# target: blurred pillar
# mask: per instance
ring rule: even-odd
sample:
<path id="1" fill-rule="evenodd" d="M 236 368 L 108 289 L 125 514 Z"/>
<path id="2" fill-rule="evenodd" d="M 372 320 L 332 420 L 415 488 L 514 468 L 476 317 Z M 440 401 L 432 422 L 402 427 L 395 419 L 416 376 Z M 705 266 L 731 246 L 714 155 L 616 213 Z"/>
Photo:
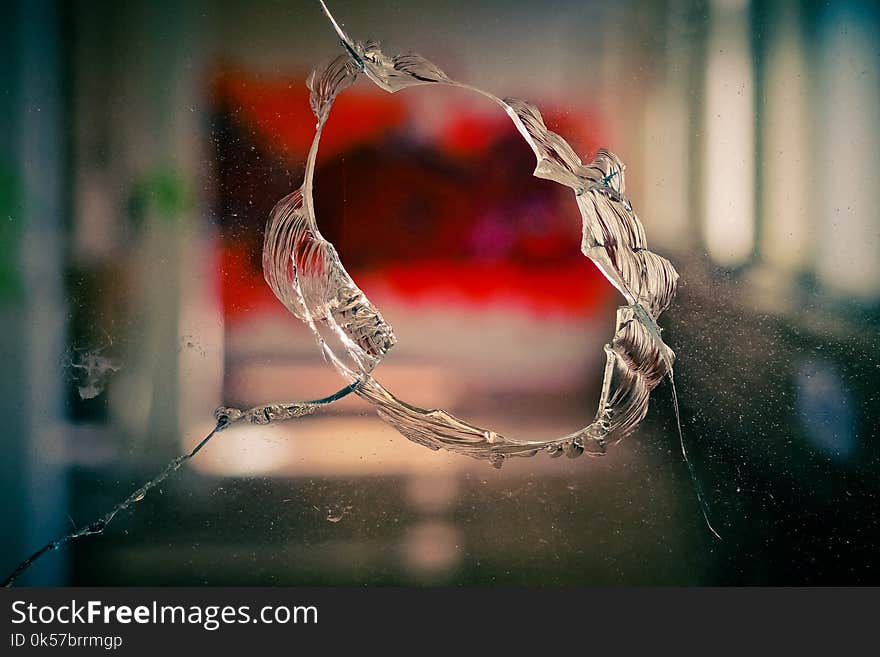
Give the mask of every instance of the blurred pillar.
<path id="1" fill-rule="evenodd" d="M 817 132 L 820 136 L 818 157 L 813 166 L 819 169 L 820 215 L 817 250 L 817 276 L 821 284 L 832 293 L 875 303 L 880 295 L 880 235 L 878 231 L 880 207 L 880 127 L 880 8 L 873 2 L 842 1 L 828 4 L 820 22 L 819 95 L 821 100 Z"/>
<path id="2" fill-rule="evenodd" d="M 768 5 L 769 14 L 765 33 L 766 47 L 763 92 L 761 189 L 763 194 L 760 253 L 762 260 L 774 268 L 773 276 L 778 278 L 783 272 L 796 274 L 812 266 L 815 223 L 813 190 L 818 179 L 810 145 L 811 97 L 809 84 L 810 74 L 803 27 L 801 3 L 796 0 L 781 0 Z"/>
<path id="3" fill-rule="evenodd" d="M 694 247 L 699 230 L 695 223 L 690 201 L 697 173 L 693 156 L 699 107 L 693 102 L 699 95 L 703 30 L 702 5 L 701 0 L 671 0 L 665 17 L 666 29 L 663 52 L 656 55 L 663 63 L 644 105 L 645 119 L 645 201 L 642 219 L 650 236 L 649 245 L 685 253 Z"/>
<path id="4" fill-rule="evenodd" d="M 704 236 L 709 255 L 720 265 L 732 267 L 746 264 L 753 255 L 755 235 L 755 116 L 751 49 L 749 34 L 749 0 L 712 0 L 707 50 L 704 120 L 705 168 L 703 210 Z"/>
<path id="5" fill-rule="evenodd" d="M 210 236 L 201 217 L 200 190 L 206 187 L 205 127 L 208 123 L 203 107 L 208 85 L 204 45 L 212 15 L 201 2 L 137 1 L 106 6 L 83 0 L 76 4 L 77 203 L 76 258 L 85 269 L 112 262 L 125 276 L 124 302 L 107 309 L 125 346 L 121 367 L 109 388 L 111 419 L 118 436 L 128 437 L 128 447 L 145 467 L 150 459 L 161 463 L 180 450 L 181 415 L 207 410 L 206 420 L 218 402 L 222 368 L 219 313 L 211 313 L 215 270 L 210 259 Z M 181 379 L 184 368 L 201 376 Z"/>
<path id="6" fill-rule="evenodd" d="M 63 340 L 65 311 L 62 286 L 64 173 L 61 129 L 62 125 L 60 47 L 61 18 L 57 1 L 30 0 L 5 4 L 0 26 L 5 52 L 0 61 L 0 115 L 4 118 L 0 132 L 0 239 L 3 257 L 0 278 L 0 347 L 5 373 L 0 379 L 0 415 L 2 419 L 0 474 L 3 484 L 2 526 L 4 539 L 0 543 L 3 574 L 33 550 L 65 531 L 67 503 L 63 436 L 60 431 L 62 413 L 60 364 Z M 20 581 L 32 585 L 64 583 L 67 572 L 63 555 L 50 553 Z"/>

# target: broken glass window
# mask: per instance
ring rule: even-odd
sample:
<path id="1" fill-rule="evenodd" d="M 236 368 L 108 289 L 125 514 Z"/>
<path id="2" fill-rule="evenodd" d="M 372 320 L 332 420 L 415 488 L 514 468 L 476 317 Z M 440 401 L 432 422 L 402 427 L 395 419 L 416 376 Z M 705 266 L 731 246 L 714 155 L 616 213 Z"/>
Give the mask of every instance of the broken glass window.
<path id="1" fill-rule="evenodd" d="M 174 459 L 161 473 L 125 498 L 98 520 L 42 547 L 14 570 L 4 583 L 8 586 L 41 555 L 83 536 L 102 533 L 116 515 L 138 501 L 197 454 L 219 432 L 237 422 L 264 424 L 302 417 L 352 393 L 371 403 L 380 417 L 408 439 L 434 450 L 442 449 L 484 460 L 499 468 L 509 457 L 530 457 L 542 452 L 552 456 L 603 455 L 608 445 L 632 432 L 646 415 L 651 391 L 667 376 L 672 386 L 677 419 L 679 414 L 673 379 L 674 353 L 663 341 L 657 320 L 673 301 L 679 276 L 670 261 L 648 250 L 644 228 L 626 195 L 625 166 L 615 154 L 602 149 L 585 165 L 569 144 L 546 126 L 539 109 L 521 99 L 503 98 L 450 78 L 439 67 L 415 54 L 387 56 L 374 41 L 358 42 L 349 37 L 322 2 L 322 7 L 346 51 L 308 79 L 311 106 L 317 121 L 302 185 L 277 203 L 269 217 L 263 248 L 263 269 L 266 282 L 287 309 L 310 327 L 326 359 L 348 382 L 340 391 L 322 399 L 260 405 L 246 410 L 223 407 L 216 409 L 217 425 L 193 450 Z M 624 298 L 625 304 L 618 309 L 612 339 L 604 346 L 606 362 L 598 409 L 591 424 L 564 436 L 532 440 L 506 437 L 493 430 L 471 424 L 440 409 L 424 409 L 399 399 L 379 382 L 373 373 L 397 340 L 391 327 L 347 272 L 334 245 L 321 235 L 314 206 L 315 165 L 322 132 L 337 96 L 362 76 L 390 94 L 419 84 L 457 87 L 483 96 L 505 111 L 538 160 L 533 175 L 570 188 L 582 219 L 581 249 Z M 103 376 L 113 365 L 95 360 L 74 364 L 88 373 L 87 389 L 92 383 L 92 369 Z M 681 447 L 710 529 L 706 504 L 686 453 L 679 420 Z"/>

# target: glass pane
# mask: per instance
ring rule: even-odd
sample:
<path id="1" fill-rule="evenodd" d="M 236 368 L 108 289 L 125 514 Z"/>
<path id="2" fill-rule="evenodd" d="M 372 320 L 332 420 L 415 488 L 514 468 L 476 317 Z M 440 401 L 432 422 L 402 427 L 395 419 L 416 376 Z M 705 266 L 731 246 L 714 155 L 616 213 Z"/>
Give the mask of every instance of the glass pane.
<path id="1" fill-rule="evenodd" d="M 648 248 L 671 261 L 680 276 L 677 295 L 658 321 L 672 350 L 682 438 L 720 540 L 708 529 L 682 451 L 669 376 L 653 390 L 646 418 L 601 458 L 507 458 L 504 467 L 410 442 L 355 393 L 289 422 L 241 423 L 217 433 L 201 451 L 102 525 L 91 525 L 210 433 L 215 409 L 324 398 L 350 383 L 327 362 L 308 327 L 283 306 L 264 279 L 262 255 L 266 223 L 275 204 L 302 184 L 316 123 L 305 82 L 310 72 L 346 51 L 316 2 L 14 2 L 0 28 L 11 55 L 1 61 L 0 132 L 0 317 L 6 373 L 2 378 L 4 543 L 0 548 L 4 572 L 54 537 L 103 530 L 45 553 L 18 581 L 33 584 L 315 584 L 324 585 L 843 584 L 877 583 L 878 335 L 880 288 L 876 176 L 880 173 L 880 12 L 869 3 L 738 0 L 635 2 L 332 3 L 336 17 L 355 40 L 378 39 L 386 55 L 417 50 L 456 79 L 503 98 L 526 98 L 587 164 L 604 147 L 625 162 L 626 195 L 644 226 Z M 314 165 L 314 211 L 321 232 L 398 338 L 373 375 L 399 398 L 519 440 L 552 440 L 594 422 L 618 308 L 629 303 L 581 249 L 583 194 L 619 200 L 622 170 L 584 191 L 533 175 L 536 157 L 509 115 L 485 96 L 464 88 L 420 86 L 389 94 L 363 75 L 334 102 Z"/>

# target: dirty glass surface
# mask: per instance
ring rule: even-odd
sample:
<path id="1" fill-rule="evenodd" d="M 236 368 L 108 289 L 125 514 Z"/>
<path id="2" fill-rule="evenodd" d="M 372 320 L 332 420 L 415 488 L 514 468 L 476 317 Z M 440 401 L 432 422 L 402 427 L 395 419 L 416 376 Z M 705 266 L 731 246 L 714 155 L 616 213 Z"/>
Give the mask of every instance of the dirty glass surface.
<path id="1" fill-rule="evenodd" d="M 870 3 L 739 0 L 620 2 L 330 3 L 335 29 L 318 2 L 11 3 L 3 29 L 13 55 L 2 63 L 0 322 L 6 375 L 2 379 L 3 576 L 31 553 L 60 536 L 17 581 L 32 584 L 321 584 L 325 585 L 878 584 L 878 328 L 880 324 L 880 132 L 880 11 Z"/>

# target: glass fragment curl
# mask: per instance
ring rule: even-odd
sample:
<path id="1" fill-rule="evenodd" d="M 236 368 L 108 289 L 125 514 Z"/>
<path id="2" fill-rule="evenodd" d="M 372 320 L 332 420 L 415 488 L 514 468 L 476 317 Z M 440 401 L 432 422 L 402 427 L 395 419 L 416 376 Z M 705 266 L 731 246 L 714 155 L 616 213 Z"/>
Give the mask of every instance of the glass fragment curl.
<path id="1" fill-rule="evenodd" d="M 280 200 L 271 213 L 265 231 L 263 266 L 265 279 L 279 300 L 312 331 L 327 361 L 350 383 L 338 396 L 352 392 L 373 405 L 381 418 L 409 440 L 435 450 L 444 449 L 487 461 L 499 468 L 509 456 L 529 457 L 543 451 L 551 456 L 603 455 L 609 441 L 618 441 L 633 431 L 646 415 L 650 393 L 667 375 L 672 379 L 675 354 L 663 341 L 657 319 L 674 299 L 678 275 L 670 261 L 648 250 L 644 229 L 625 193 L 625 167 L 617 156 L 602 148 L 586 166 L 563 138 L 547 128 L 538 109 L 523 100 L 503 98 L 449 78 L 437 65 L 415 54 L 387 56 L 374 41 L 358 42 L 349 37 L 321 2 L 346 51 L 309 77 L 310 103 L 317 121 L 302 186 Z M 598 409 L 592 423 L 568 435 L 542 440 L 513 439 L 458 418 L 441 409 L 423 409 L 399 399 L 379 382 L 373 372 L 397 341 L 392 328 L 347 272 L 334 246 L 321 235 L 313 203 L 315 164 L 321 136 L 336 97 L 355 82 L 360 74 L 390 94 L 416 85 L 443 85 L 461 88 L 482 95 L 504 110 L 537 158 L 534 175 L 571 188 L 582 218 L 582 251 L 622 295 L 627 304 L 618 309 L 613 337 L 605 346 L 606 362 Z M 229 423 L 243 419 L 266 421 L 265 413 L 220 408 L 216 417 Z M 344 354 L 331 347 L 331 336 L 343 346 Z M 276 419 L 298 416 L 281 409 Z"/>

